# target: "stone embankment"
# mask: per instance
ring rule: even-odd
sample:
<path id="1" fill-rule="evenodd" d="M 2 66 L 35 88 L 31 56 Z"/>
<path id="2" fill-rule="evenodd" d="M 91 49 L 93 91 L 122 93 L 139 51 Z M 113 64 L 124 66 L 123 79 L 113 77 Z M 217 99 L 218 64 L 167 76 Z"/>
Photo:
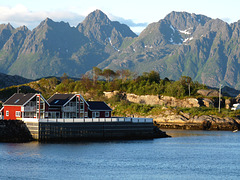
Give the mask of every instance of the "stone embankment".
<path id="1" fill-rule="evenodd" d="M 0 120 L 0 142 L 13 142 L 15 143 L 28 142 L 33 140 L 31 135 L 28 129 L 24 123 L 23 121 L 17 120 Z"/>

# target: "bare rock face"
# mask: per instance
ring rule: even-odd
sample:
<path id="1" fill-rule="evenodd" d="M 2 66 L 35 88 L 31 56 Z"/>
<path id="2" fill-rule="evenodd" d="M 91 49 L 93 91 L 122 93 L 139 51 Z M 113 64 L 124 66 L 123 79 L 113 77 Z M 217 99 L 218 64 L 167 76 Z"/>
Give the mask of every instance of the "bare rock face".
<path id="1" fill-rule="evenodd" d="M 226 99 L 225 102 L 225 107 L 226 109 L 230 109 L 231 108 L 233 103 L 232 102 L 230 99 Z"/>
<path id="2" fill-rule="evenodd" d="M 115 91 L 111 92 L 103 92 L 105 97 L 109 98 L 107 99 L 111 98 L 119 93 L 119 91 Z"/>
<path id="3" fill-rule="evenodd" d="M 203 98 L 203 101 L 202 99 L 204 106 L 209 107 L 214 107 L 214 102 L 211 100 L 207 98 Z"/>
<path id="4" fill-rule="evenodd" d="M 219 96 L 219 92 L 216 90 L 208 90 L 200 89 L 202 90 L 198 90 L 197 93 L 204 96 L 211 97 L 218 97 Z"/>
<path id="5" fill-rule="evenodd" d="M 166 96 L 148 95 L 140 95 L 140 96 L 133 94 L 126 94 L 126 100 L 127 100 L 131 102 L 143 104 L 154 105 L 163 105 L 177 107 L 175 106 L 184 107 L 189 107 L 187 108 L 196 107 L 200 107 L 200 105 L 198 101 L 198 99 L 194 98 L 178 99 L 174 97 Z"/>
<path id="6" fill-rule="evenodd" d="M 155 124 L 161 129 L 182 129 L 203 130 L 232 130 L 239 129 L 240 127 L 240 120 L 227 117 L 222 118 L 214 116 L 210 116 L 206 115 L 190 117 L 190 116 L 180 112 L 180 114 L 176 114 L 166 115 L 162 114 L 157 117 L 154 118 Z M 170 112 L 166 113 L 169 114 L 169 113 Z"/>

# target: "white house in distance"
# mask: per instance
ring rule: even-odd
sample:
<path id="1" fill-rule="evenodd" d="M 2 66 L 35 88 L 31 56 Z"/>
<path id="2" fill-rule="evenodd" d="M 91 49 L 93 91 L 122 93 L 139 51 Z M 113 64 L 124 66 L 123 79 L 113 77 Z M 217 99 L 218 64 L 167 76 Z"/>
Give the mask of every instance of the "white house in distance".
<path id="1" fill-rule="evenodd" d="M 238 104 L 233 104 L 233 108 L 232 106 L 231 110 L 239 110 L 240 108 L 240 103 L 236 103 Z"/>

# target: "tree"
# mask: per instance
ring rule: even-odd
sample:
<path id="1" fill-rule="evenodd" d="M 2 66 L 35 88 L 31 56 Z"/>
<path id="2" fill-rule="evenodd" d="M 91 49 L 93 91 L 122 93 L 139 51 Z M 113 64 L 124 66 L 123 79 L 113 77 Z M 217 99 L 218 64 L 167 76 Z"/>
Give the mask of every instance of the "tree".
<path id="1" fill-rule="evenodd" d="M 99 77 L 102 73 L 102 70 L 101 69 L 97 67 L 93 67 L 93 80 L 94 84 L 95 84 Z"/>
<path id="2" fill-rule="evenodd" d="M 116 74 L 113 70 L 109 69 L 104 69 L 103 73 L 102 71 L 102 77 L 103 75 L 106 79 L 108 83 L 109 83 L 111 76 L 113 78 Z"/>
<path id="3" fill-rule="evenodd" d="M 84 89 L 82 89 L 86 92 L 90 90 L 92 86 L 92 83 L 88 75 L 82 75 L 81 82 L 82 85 Z"/>
<path id="4" fill-rule="evenodd" d="M 122 70 L 118 70 L 116 73 L 121 79 L 124 83 L 131 75 L 131 74 L 130 70 L 126 69 L 120 69 Z"/>
<path id="5" fill-rule="evenodd" d="M 192 81 L 191 77 L 185 76 L 181 76 L 179 80 L 181 85 L 182 85 L 187 93 L 187 90 L 190 97 L 191 91 L 191 87 Z"/>
<path id="6" fill-rule="evenodd" d="M 67 81 L 68 80 L 68 76 L 65 72 L 61 77 L 61 82 L 63 83 Z"/>
<path id="7" fill-rule="evenodd" d="M 141 80 L 145 80 L 150 82 L 150 83 L 154 82 L 159 83 L 160 81 L 160 77 L 159 73 L 155 71 L 150 71 L 152 72 L 147 73 L 149 72 L 144 72 L 142 76 L 140 78 Z"/>

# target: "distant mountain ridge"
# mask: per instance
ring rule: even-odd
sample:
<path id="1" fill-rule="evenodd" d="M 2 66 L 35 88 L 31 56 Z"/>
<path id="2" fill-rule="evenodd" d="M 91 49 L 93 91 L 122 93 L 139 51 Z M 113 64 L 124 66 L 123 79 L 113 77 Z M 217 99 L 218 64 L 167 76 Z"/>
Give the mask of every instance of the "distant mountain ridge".
<path id="1" fill-rule="evenodd" d="M 13 75 L 15 74 L 32 79 L 49 76 L 61 76 L 64 72 L 73 77 L 78 77 L 90 70 L 95 66 L 103 69 L 110 68 L 114 70 L 121 69 L 128 69 L 140 73 L 154 70 L 159 72 L 162 78 L 167 77 L 176 81 L 181 76 L 190 76 L 192 79 L 213 87 L 217 87 L 221 84 L 240 89 L 240 49 L 239 45 L 240 37 L 240 21 L 229 24 L 219 19 L 212 19 L 207 16 L 184 12 L 171 12 L 165 18 L 150 24 L 137 36 L 128 26 L 115 21 L 111 21 L 102 11 L 96 10 L 88 15 L 83 22 L 76 27 L 70 27 L 69 23 L 59 22 L 55 22 L 48 18 L 41 22 L 36 28 L 30 31 L 25 26 L 15 29 L 9 24 L 0 24 L 0 72 Z"/>
<path id="2" fill-rule="evenodd" d="M 32 80 L 21 77 L 16 75 L 14 76 L 8 75 L 1 73 L 0 74 L 0 88 L 10 87 L 11 86 L 23 84 L 31 82 Z"/>
<path id="3" fill-rule="evenodd" d="M 96 66 L 115 52 L 122 42 L 125 37 L 129 37 L 133 38 L 137 36 L 136 34 L 132 32 L 128 26 L 110 20 L 104 13 L 99 10 L 96 10 L 87 16 L 85 20 L 76 27 L 70 27 L 69 23 L 59 22 L 55 22 L 48 18 L 41 22 L 36 28 L 31 31 L 24 27 L 22 27 L 15 29 L 9 24 L 0 26 L 0 53 L 0 71 L 4 73 L 12 75 L 16 74 L 25 77 L 33 79 L 48 76 L 61 76 L 64 72 L 71 76 L 79 77 L 94 66 Z"/>

